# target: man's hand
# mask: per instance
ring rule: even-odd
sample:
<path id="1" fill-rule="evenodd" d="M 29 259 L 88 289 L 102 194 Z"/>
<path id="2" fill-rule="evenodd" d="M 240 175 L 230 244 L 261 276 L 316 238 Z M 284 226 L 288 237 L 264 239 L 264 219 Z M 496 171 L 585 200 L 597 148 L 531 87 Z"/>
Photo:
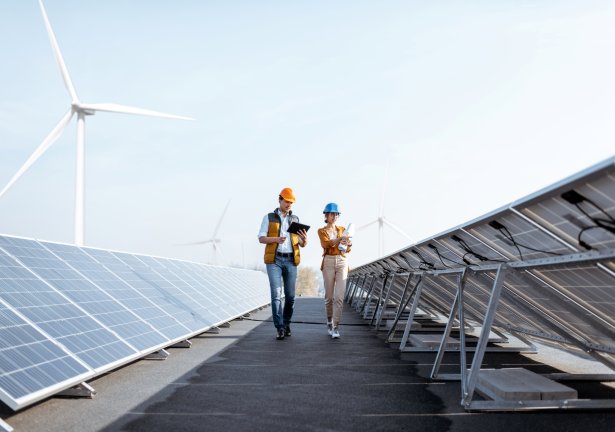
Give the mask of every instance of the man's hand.
<path id="1" fill-rule="evenodd" d="M 307 243 L 307 233 L 304 229 L 297 231 L 297 235 L 298 235 L 300 240 L 299 241 L 300 246 L 304 247 Z"/>

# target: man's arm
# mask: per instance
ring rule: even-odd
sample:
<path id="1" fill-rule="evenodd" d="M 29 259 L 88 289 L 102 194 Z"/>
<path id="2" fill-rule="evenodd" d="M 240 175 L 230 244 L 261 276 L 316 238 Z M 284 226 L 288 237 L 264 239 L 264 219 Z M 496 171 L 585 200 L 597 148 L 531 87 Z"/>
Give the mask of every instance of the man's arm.
<path id="1" fill-rule="evenodd" d="M 285 243 L 286 237 L 276 237 L 260 236 L 259 238 L 259 242 L 263 244 L 267 244 L 276 243 L 281 244 Z"/>
<path id="2" fill-rule="evenodd" d="M 267 236 L 268 227 L 269 223 L 268 215 L 264 215 L 259 232 L 258 236 L 259 240 L 259 243 L 264 244 L 269 244 L 274 243 L 283 244 L 287 237 L 273 237 Z"/>

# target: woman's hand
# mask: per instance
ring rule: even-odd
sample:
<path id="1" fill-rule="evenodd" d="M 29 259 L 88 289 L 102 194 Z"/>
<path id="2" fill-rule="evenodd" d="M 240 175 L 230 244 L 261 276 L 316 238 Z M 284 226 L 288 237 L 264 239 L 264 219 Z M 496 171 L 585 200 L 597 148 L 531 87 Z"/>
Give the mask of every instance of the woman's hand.
<path id="1" fill-rule="evenodd" d="M 345 246 L 352 246 L 352 241 L 350 237 L 343 235 L 340 239 L 340 243 Z"/>

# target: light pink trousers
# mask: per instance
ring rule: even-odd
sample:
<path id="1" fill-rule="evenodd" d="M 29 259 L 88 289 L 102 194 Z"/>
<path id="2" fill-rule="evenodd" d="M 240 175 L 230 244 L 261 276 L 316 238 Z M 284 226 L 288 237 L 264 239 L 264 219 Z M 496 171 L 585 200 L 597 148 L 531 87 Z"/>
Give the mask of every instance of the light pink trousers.
<path id="1" fill-rule="evenodd" d="M 328 322 L 333 322 L 334 327 L 339 325 L 341 318 L 348 271 L 348 266 L 346 258 L 340 255 L 325 255 L 322 269 L 325 291 L 325 310 Z"/>

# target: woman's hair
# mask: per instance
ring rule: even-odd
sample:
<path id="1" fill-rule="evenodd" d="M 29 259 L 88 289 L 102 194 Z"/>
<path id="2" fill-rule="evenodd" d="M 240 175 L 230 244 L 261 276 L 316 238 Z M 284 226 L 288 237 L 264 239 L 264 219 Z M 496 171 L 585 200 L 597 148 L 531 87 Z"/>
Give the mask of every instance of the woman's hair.
<path id="1" fill-rule="evenodd" d="M 340 213 L 331 212 L 327 212 L 325 213 L 324 214 L 324 222 L 327 223 L 327 219 L 330 214 L 338 214 Z"/>

